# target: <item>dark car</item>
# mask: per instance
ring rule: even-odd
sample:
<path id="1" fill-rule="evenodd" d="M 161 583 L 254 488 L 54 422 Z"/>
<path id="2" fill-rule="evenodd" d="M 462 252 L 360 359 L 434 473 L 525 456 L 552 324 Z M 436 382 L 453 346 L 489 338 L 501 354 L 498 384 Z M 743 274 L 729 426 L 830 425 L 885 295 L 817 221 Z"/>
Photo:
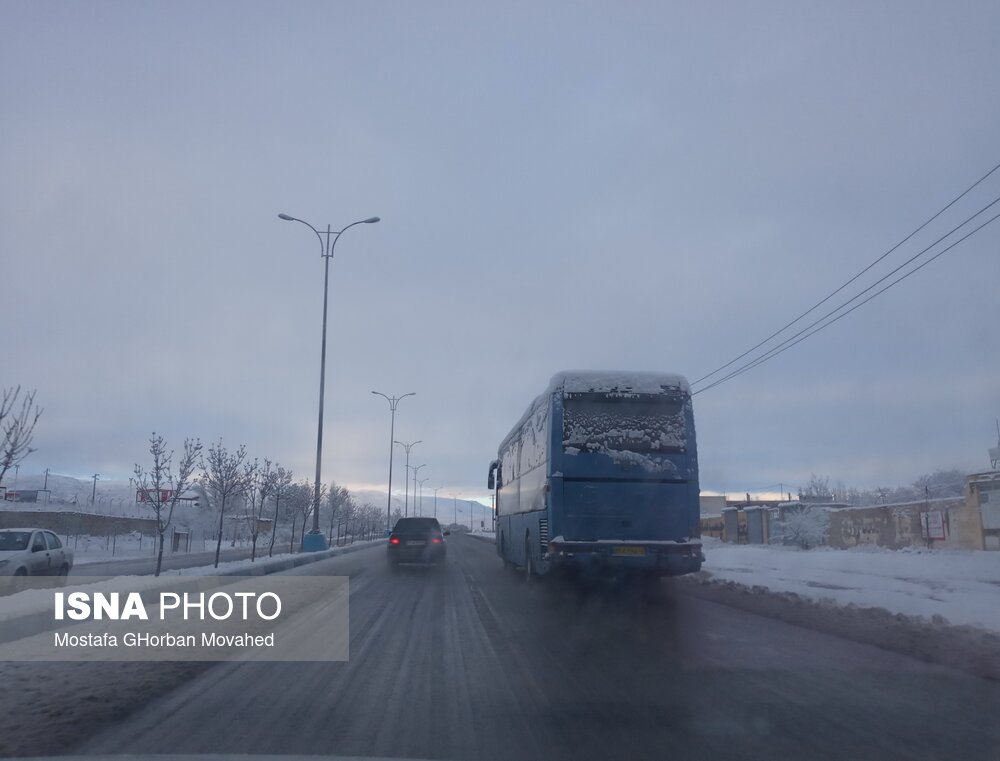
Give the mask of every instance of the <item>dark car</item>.
<path id="1" fill-rule="evenodd" d="M 413 517 L 399 519 L 389 537 L 387 545 L 387 557 L 390 567 L 395 568 L 402 563 L 409 563 L 433 565 L 443 567 L 446 558 L 447 550 L 444 537 L 451 533 L 443 530 L 436 518 Z"/>

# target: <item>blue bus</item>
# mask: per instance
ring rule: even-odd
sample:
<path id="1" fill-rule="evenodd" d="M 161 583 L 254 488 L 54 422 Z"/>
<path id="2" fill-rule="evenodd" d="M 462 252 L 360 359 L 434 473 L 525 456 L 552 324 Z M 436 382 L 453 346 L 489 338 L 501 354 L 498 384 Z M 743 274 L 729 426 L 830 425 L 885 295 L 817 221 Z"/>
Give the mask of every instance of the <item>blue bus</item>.
<path id="1" fill-rule="evenodd" d="M 569 371 L 556 374 L 499 446 L 497 459 L 489 465 L 488 486 L 495 495 L 497 553 L 508 567 L 522 567 L 529 578 L 559 569 L 611 575 L 633 573 L 650 576 L 674 576 L 698 571 L 704 559 L 701 545 L 697 454 L 691 397 L 687 381 L 679 375 L 648 373 Z"/>

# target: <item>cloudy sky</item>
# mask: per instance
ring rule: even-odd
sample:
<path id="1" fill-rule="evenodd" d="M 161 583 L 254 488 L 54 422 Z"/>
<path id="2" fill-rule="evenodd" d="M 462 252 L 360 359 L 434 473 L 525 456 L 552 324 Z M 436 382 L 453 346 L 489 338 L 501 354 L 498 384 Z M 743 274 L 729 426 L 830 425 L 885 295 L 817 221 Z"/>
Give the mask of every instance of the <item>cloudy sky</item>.
<path id="1" fill-rule="evenodd" d="M 864 268 L 1000 162 L 1000 6 L 993 2 L 917 3 L 36 2 L 4 0 L 0 47 L 0 249 L 3 292 L 2 383 L 34 388 L 43 407 L 34 454 L 22 469 L 126 479 L 153 429 L 178 446 L 186 435 L 238 445 L 310 476 L 314 462 L 323 271 L 317 239 L 305 226 L 277 220 L 279 211 L 334 229 L 376 214 L 383 221 L 347 230 L 332 261 L 324 480 L 384 489 L 389 445 L 389 406 L 370 390 L 402 395 L 395 426 L 432 486 L 467 496 L 484 495 L 486 470 L 499 442 L 556 370 L 571 368 L 663 370 L 698 379 L 760 341 Z M 1000 409 L 1000 220 L 865 306 L 760 367 L 695 396 L 703 490 L 739 492 L 803 485 L 812 472 L 861 487 L 905 483 L 938 467 L 985 468 Z M 1000 170 L 854 285 L 859 291 L 1000 195 Z"/>

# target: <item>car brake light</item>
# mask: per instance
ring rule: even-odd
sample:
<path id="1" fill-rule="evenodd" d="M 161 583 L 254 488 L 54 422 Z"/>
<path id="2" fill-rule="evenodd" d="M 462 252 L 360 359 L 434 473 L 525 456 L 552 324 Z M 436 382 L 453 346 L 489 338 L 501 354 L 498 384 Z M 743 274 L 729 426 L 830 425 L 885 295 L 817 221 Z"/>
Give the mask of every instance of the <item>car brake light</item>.
<path id="1" fill-rule="evenodd" d="M 390 540 L 390 544 L 396 545 L 400 544 L 400 539 L 397 537 L 391 537 Z"/>
<path id="2" fill-rule="evenodd" d="M 437 537 L 433 537 L 431 542 L 436 544 L 441 542 L 441 538 Z"/>

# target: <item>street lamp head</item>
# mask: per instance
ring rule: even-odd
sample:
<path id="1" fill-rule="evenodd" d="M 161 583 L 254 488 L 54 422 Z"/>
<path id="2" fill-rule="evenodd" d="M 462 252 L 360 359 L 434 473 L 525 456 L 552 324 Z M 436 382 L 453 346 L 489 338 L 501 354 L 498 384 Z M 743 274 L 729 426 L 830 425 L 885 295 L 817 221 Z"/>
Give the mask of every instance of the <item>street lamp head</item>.
<path id="1" fill-rule="evenodd" d="M 363 220 L 363 223 L 369 224 L 372 223 L 377 223 L 380 221 L 380 217 L 376 216 L 374 216 L 367 219 Z"/>
<path id="2" fill-rule="evenodd" d="M 278 218 L 285 221 L 295 221 L 295 218 L 289 215 L 283 213 L 279 213 Z"/>

